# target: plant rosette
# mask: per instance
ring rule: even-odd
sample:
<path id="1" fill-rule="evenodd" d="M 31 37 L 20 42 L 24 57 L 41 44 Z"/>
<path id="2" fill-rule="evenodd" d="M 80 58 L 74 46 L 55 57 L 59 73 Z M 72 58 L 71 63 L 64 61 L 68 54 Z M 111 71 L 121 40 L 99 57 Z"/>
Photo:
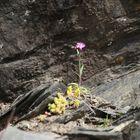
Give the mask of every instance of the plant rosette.
<path id="1" fill-rule="evenodd" d="M 80 89 L 77 83 L 72 83 L 68 85 L 67 91 L 67 95 L 68 97 L 72 97 L 75 98 L 80 97 Z"/>
<path id="2" fill-rule="evenodd" d="M 78 108 L 80 105 L 80 100 L 76 99 L 72 100 L 69 101 L 69 106 L 73 108 Z"/>
<path id="3" fill-rule="evenodd" d="M 61 95 L 63 94 L 59 93 L 58 92 L 57 97 L 54 98 L 53 103 L 49 103 L 48 105 L 48 109 L 51 113 L 56 114 L 61 114 L 65 112 L 66 108 L 66 107 L 68 103 L 65 97 Z"/>

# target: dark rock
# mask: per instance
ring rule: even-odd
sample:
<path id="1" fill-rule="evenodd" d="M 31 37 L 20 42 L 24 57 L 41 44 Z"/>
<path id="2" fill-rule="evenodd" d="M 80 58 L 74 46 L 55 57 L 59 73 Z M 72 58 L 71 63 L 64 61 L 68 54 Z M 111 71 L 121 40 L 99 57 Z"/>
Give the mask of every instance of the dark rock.
<path id="1" fill-rule="evenodd" d="M 84 41 L 88 47 L 84 55 L 85 61 L 85 70 L 83 80 L 87 79 L 95 74 L 99 74 L 103 71 L 110 67 L 126 65 L 127 66 L 133 62 L 135 66 L 139 59 L 139 47 L 132 52 L 129 52 L 126 44 L 126 40 L 130 42 L 136 42 L 133 35 L 137 36 L 137 40 L 139 40 L 140 21 L 139 20 L 138 8 L 139 2 L 137 1 L 133 1 L 125 2 L 121 0 L 111 0 L 101 1 L 95 0 L 91 1 L 85 0 L 72 0 L 68 1 L 64 0 L 45 0 L 25 1 L 27 0 L 19 1 L 17 0 L 13 1 L 7 0 L 1 2 L 0 7 L 0 79 L 0 99 L 7 100 L 11 99 L 11 100 L 15 99 L 18 95 L 23 94 L 38 86 L 42 83 L 48 82 L 55 77 L 59 78 L 63 77 L 64 81 L 76 81 L 77 79 L 73 79 L 73 75 L 71 65 L 72 61 L 69 56 L 73 55 L 73 51 L 70 50 L 68 46 L 73 44 L 77 41 Z M 100 81 L 96 84 L 98 85 L 102 83 L 102 78 L 97 78 L 96 81 Z M 107 78 L 109 75 L 103 75 Z M 132 46 L 130 50 L 134 50 Z M 67 67 L 69 71 L 67 75 Z M 121 68 L 116 69 L 121 71 Z M 131 9 L 131 5 L 133 5 Z"/>
<path id="2" fill-rule="evenodd" d="M 93 89 L 93 93 L 101 97 L 102 97 L 111 102 L 115 105 L 119 107 L 124 107 L 128 106 L 139 107 L 140 105 L 139 103 L 140 99 L 140 86 L 139 88 L 140 82 L 140 70 L 137 70 L 137 71 L 127 74 L 109 83 L 107 83 L 103 85 L 98 86 L 97 88 Z"/>

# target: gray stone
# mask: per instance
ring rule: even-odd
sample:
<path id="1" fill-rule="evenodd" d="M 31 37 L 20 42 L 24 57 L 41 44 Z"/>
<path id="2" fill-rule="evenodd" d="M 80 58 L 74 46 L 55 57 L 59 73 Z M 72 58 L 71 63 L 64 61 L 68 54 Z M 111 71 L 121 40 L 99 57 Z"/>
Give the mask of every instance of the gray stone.
<path id="1" fill-rule="evenodd" d="M 1 140 L 47 140 L 45 139 L 50 140 L 54 140 L 58 139 L 59 140 L 64 140 L 62 139 L 64 138 L 59 135 L 53 133 L 47 132 L 41 133 L 27 132 L 20 130 L 15 127 L 8 127 L 8 129 L 7 127 L 5 131 L 4 129 L 1 133 L 0 131 Z"/>

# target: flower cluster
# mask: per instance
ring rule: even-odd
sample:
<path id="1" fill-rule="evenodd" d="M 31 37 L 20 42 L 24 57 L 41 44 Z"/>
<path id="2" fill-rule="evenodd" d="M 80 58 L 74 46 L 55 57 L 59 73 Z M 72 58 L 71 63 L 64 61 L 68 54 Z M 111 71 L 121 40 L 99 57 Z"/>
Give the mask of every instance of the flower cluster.
<path id="1" fill-rule="evenodd" d="M 64 112 L 68 103 L 65 97 L 60 94 L 62 93 L 58 93 L 57 95 L 58 96 L 54 98 L 54 102 L 53 103 L 49 103 L 48 106 L 49 111 L 52 113 L 56 114 L 60 114 Z"/>
<path id="2" fill-rule="evenodd" d="M 81 50 L 87 46 L 82 42 L 77 42 L 75 48 Z"/>
<path id="3" fill-rule="evenodd" d="M 78 108 L 80 104 L 80 102 L 78 98 L 79 98 L 81 94 L 79 93 L 81 93 L 79 85 L 76 83 L 72 83 L 68 86 L 67 91 L 67 95 L 69 98 L 69 106 L 71 106 L 75 108 Z"/>
<path id="4" fill-rule="evenodd" d="M 68 86 L 67 91 L 67 95 L 70 96 L 75 97 L 79 97 L 80 95 L 80 89 L 78 85 L 79 84 L 73 83 L 72 83 Z"/>
<path id="5" fill-rule="evenodd" d="M 69 101 L 69 105 L 75 107 L 73 108 L 78 108 L 80 104 L 80 101 L 78 99 L 74 99 L 74 100 Z"/>
<path id="6" fill-rule="evenodd" d="M 78 84 L 74 83 L 71 83 L 67 88 L 66 95 L 64 96 L 63 97 L 62 93 L 58 93 L 57 96 L 58 97 L 54 97 L 53 102 L 48 104 L 48 109 L 51 113 L 56 114 L 60 114 L 65 112 L 66 107 L 78 108 L 80 104 L 80 100 L 79 102 L 78 97 L 80 97 L 80 86 L 79 88 Z"/>

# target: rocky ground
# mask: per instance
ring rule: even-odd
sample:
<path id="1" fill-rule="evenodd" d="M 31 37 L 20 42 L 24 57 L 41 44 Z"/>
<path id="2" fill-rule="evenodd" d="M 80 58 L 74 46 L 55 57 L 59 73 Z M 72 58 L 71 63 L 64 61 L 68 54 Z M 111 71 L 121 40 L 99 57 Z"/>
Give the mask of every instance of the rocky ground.
<path id="1" fill-rule="evenodd" d="M 68 110 L 63 114 L 57 115 L 48 114 L 50 115 L 45 115 L 45 111 L 44 113 L 37 116 L 33 118 L 26 120 L 21 121 L 15 125 L 13 125 L 21 129 L 26 131 L 43 132 L 47 131 L 52 132 L 63 135 L 64 134 L 69 132 L 75 128 L 77 127 L 92 128 L 100 127 L 100 128 L 104 127 L 104 122 L 103 118 L 99 118 L 99 119 L 95 117 L 89 116 L 89 114 L 87 114 L 83 116 L 79 117 L 76 119 L 68 121 L 68 123 L 65 123 L 61 122 L 60 124 L 60 120 L 66 116 L 70 116 L 71 113 L 76 111 L 78 109 L 75 108 Z M 108 102 L 103 99 L 99 97 L 95 97 L 95 95 L 92 99 L 91 96 L 89 102 L 91 102 L 94 106 L 98 107 L 99 106 L 103 106 L 108 105 L 109 107 L 109 102 Z M 4 112 L 10 108 L 10 103 L 7 104 L 1 103 L 1 107 L 0 111 L 3 112 Z M 109 126 L 111 122 L 108 122 L 105 127 Z M 10 125 L 10 121 L 9 124 L 7 125 Z M 43 115 L 42 117 L 40 116 Z M 10 117 L 9 118 L 10 120 Z"/>
<path id="2" fill-rule="evenodd" d="M 91 94 L 96 98 L 101 98 L 107 101 L 113 107 L 121 109 L 127 113 L 125 117 L 117 123 L 123 123 L 127 121 L 126 116 L 130 116 L 128 120 L 135 122 L 131 124 L 138 124 L 139 120 L 139 116 L 138 113 L 140 105 L 140 23 L 140 2 L 137 0 L 107 0 L 103 1 L 95 0 L 90 1 L 86 0 L 32 0 L 28 1 L 24 0 L 20 1 L 2 0 L 0 4 L 0 80 L 0 116 L 9 108 L 10 108 L 13 101 L 20 95 L 24 95 L 40 86 L 40 85 L 47 84 L 51 86 L 53 82 L 58 80 L 67 84 L 70 82 L 77 82 L 77 79 L 75 66 L 77 62 L 75 51 L 70 47 L 78 41 L 82 41 L 86 44 L 86 48 L 82 51 L 82 56 L 85 67 L 82 79 L 83 81 L 83 85 L 91 89 Z M 36 117 L 29 120 L 25 119 L 17 124 L 15 125 L 27 131 L 40 131 L 47 130 L 62 134 L 76 126 L 84 127 L 85 129 L 75 131 L 73 134 L 77 133 L 81 135 L 86 134 L 92 136 L 92 138 L 101 134 L 93 133 L 98 130 L 88 130 L 94 127 L 95 129 L 96 124 L 88 122 L 85 123 L 85 116 L 74 121 L 71 121 L 64 125 L 52 122 L 54 119 L 64 117 L 63 116 L 48 116 L 44 122 L 40 122 Z M 123 140 L 133 139 L 128 130 L 128 137 L 124 136 Z M 127 114 L 129 109 L 133 109 L 129 115 Z M 6 127 L 7 122 L 1 120 Z M 138 133 L 139 129 L 136 129 L 135 137 Z M 109 137 L 108 133 L 103 133 L 103 135 Z M 95 120 L 95 115 L 93 121 L 100 121 L 99 119 Z M 131 128 L 127 125 L 125 124 L 126 127 Z M 96 105 L 93 103 L 92 107 Z M 13 133 L 16 133 L 16 129 Z M 101 121 L 105 119 L 102 118 Z M 116 136 L 114 133 L 112 135 Z"/>

